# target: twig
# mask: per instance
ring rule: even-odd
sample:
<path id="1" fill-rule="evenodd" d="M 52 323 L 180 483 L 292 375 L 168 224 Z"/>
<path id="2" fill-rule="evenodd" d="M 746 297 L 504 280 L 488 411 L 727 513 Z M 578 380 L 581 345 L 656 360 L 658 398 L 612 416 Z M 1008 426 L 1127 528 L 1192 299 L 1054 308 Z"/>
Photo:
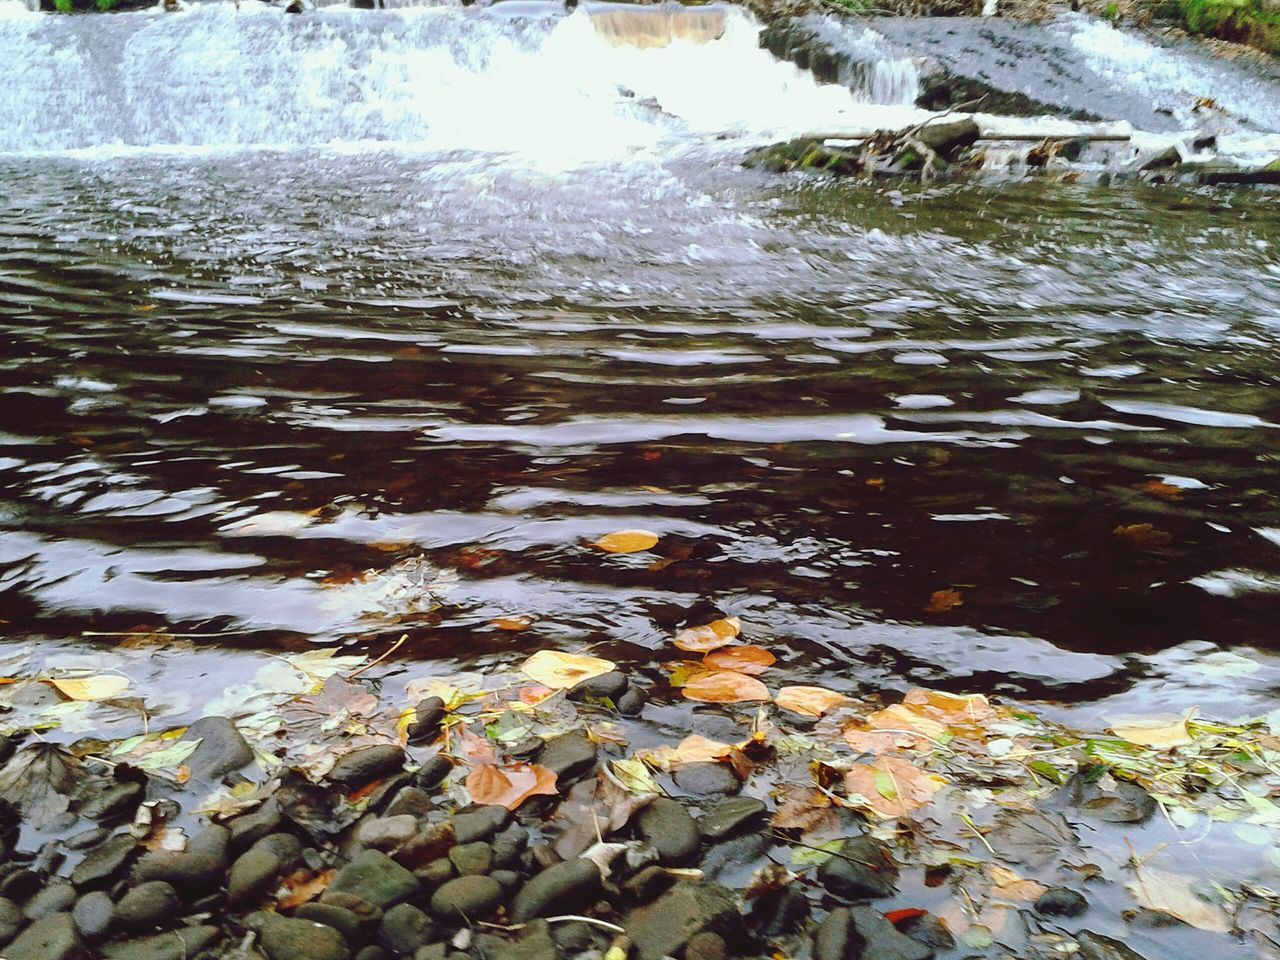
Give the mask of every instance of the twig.
<path id="1" fill-rule="evenodd" d="M 589 917 L 576 915 L 564 915 L 542 918 L 547 924 L 566 922 L 579 922 L 596 926 L 618 934 L 626 934 L 625 928 L 605 921 Z M 511 925 L 505 925 L 479 921 L 475 921 L 475 925 L 510 932 L 518 932 L 529 925 L 524 923 Z"/>
<path id="2" fill-rule="evenodd" d="M 97 638 L 154 636 L 173 639 L 196 639 L 217 638 L 232 635 L 250 634 L 258 631 L 249 629 L 202 633 L 172 633 L 161 629 L 150 631 L 122 631 L 114 632 L 82 631 L 81 636 L 88 638 Z"/>
<path id="3" fill-rule="evenodd" d="M 969 828 L 977 838 L 993 857 L 998 856 L 985 837 L 978 829 L 968 814 L 960 814 L 959 817 Z"/>
<path id="4" fill-rule="evenodd" d="M 407 634 L 404 634 L 396 641 L 380 656 L 366 665 L 347 675 L 346 679 L 349 681 L 370 669 L 385 660 L 390 656 L 402 645 L 407 641 Z"/>

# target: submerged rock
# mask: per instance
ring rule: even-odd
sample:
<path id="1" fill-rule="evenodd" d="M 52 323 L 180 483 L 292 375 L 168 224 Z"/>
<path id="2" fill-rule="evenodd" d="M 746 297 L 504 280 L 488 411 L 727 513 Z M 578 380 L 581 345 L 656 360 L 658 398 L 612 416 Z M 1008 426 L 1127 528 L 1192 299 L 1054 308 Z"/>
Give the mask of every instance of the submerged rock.
<path id="1" fill-rule="evenodd" d="M 686 866 L 694 860 L 700 848 L 700 837 L 698 825 L 683 805 L 677 801 L 666 797 L 659 797 L 642 810 L 635 821 L 638 832 L 657 852 L 661 863 L 668 866 Z"/>
<path id="2" fill-rule="evenodd" d="M 1035 901 L 1034 906 L 1036 912 L 1046 916 L 1061 916 L 1074 917 L 1083 914 L 1088 908 L 1088 900 L 1078 892 L 1069 888 L 1059 886 L 1050 888 Z"/>
<path id="3" fill-rule="evenodd" d="M 736 899 L 731 891 L 717 884 L 704 882 L 700 883 L 679 883 L 652 903 L 634 908 L 625 915 L 622 924 L 633 943 L 638 960 L 660 960 L 668 956 L 677 956 L 693 936 L 705 930 L 722 931 L 730 929 L 739 919 Z"/>
<path id="4" fill-rule="evenodd" d="M 83 944 L 70 913 L 59 912 L 48 915 L 34 922 L 6 947 L 4 954 L 5 960 L 72 960 L 82 954 Z"/>
<path id="5" fill-rule="evenodd" d="M 360 852 L 334 876 L 327 893 L 347 893 L 360 898 L 384 910 L 392 905 L 410 898 L 420 892 L 421 886 L 412 873 L 380 851 L 367 849 Z"/>
<path id="6" fill-rule="evenodd" d="M 255 758 L 254 752 L 233 722 L 226 717 L 212 716 L 197 720 L 183 734 L 183 740 L 200 740 L 199 744 L 186 762 L 193 780 L 215 780 L 251 764 Z"/>
<path id="7" fill-rule="evenodd" d="M 467 876 L 450 880 L 437 889 L 430 901 L 431 912 L 444 919 L 455 920 L 466 918 L 481 918 L 489 915 L 499 906 L 503 898 L 503 888 L 497 880 L 486 876 Z"/>
<path id="8" fill-rule="evenodd" d="M 530 879 L 515 897 L 511 912 L 514 922 L 518 923 L 549 914 L 567 912 L 588 902 L 599 892 L 602 880 L 600 871 L 596 864 L 588 860 L 578 859 L 554 865 Z"/>
<path id="9" fill-rule="evenodd" d="M 299 919 L 277 917 L 265 924 L 260 933 L 261 947 L 271 960 L 349 960 L 350 950 L 345 940 L 339 932 L 331 927 Z"/>
<path id="10" fill-rule="evenodd" d="M 346 788 L 358 787 L 401 771 L 405 758 L 404 751 L 398 746 L 391 744 L 380 744 L 357 749 L 339 758 L 328 774 L 328 779 L 331 783 Z"/>
<path id="11" fill-rule="evenodd" d="M 696 762 L 681 765 L 675 770 L 674 779 L 676 786 L 687 793 L 697 797 L 735 794 L 741 789 L 741 783 L 729 765 L 715 762 Z"/>
<path id="12" fill-rule="evenodd" d="M 817 876 L 829 892 L 849 900 L 877 899 L 894 895 L 899 870 L 888 847 L 877 839 L 865 835 L 846 840 L 837 853 L 824 862 L 819 868 Z"/>
<path id="13" fill-rule="evenodd" d="M 935 955 L 932 948 L 901 933 L 879 911 L 863 906 L 837 908 L 831 911 L 815 933 L 813 954 L 814 960 L 928 960 Z"/>
<path id="14" fill-rule="evenodd" d="M 102 955 L 109 960 L 188 960 L 199 955 L 222 936 L 217 927 L 204 925 L 182 928 L 178 930 L 142 938 L 126 940 L 101 947 Z"/>

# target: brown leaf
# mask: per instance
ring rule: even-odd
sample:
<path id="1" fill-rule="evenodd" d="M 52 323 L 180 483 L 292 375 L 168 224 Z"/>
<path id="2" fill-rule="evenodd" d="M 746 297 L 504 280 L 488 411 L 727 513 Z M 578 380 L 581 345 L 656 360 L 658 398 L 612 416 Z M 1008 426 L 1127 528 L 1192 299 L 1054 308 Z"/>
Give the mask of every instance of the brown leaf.
<path id="1" fill-rule="evenodd" d="M 478 736 L 467 727 L 461 724 L 457 728 L 458 742 L 452 746 L 452 752 L 462 763 L 473 767 L 496 764 L 497 758 L 493 745 L 486 739 Z"/>
<path id="2" fill-rule="evenodd" d="M 1151 479 L 1140 485 L 1139 489 L 1148 494 L 1163 500 L 1172 502 L 1180 499 L 1183 492 L 1182 488 L 1159 480 Z"/>
<path id="3" fill-rule="evenodd" d="M 523 673 L 538 683 L 557 689 L 568 689 L 583 681 L 613 671 L 617 665 L 611 661 L 586 655 L 579 655 L 550 650 L 542 650 L 534 653 L 519 667 Z"/>
<path id="4" fill-rule="evenodd" d="M 1167 547 L 1172 541 L 1172 534 L 1154 527 L 1150 522 L 1137 524 L 1117 526 L 1113 531 L 1113 535 L 1123 544 L 1134 549 L 1157 549 Z"/>
<path id="5" fill-rule="evenodd" d="M 539 765 L 514 764 L 503 769 L 491 764 L 483 764 L 472 770 L 465 782 L 467 790 L 475 803 L 500 805 L 514 811 L 525 801 L 535 795 L 557 795 L 557 775 L 547 768 Z"/>
<path id="6" fill-rule="evenodd" d="M 929 613 L 945 613 L 964 604 L 963 595 L 957 590 L 948 588 L 936 591 L 931 594 L 929 601 L 924 610 Z"/>
<path id="7" fill-rule="evenodd" d="M 318 872 L 314 872 L 308 869 L 299 870 L 285 877 L 282 881 L 280 891 L 284 894 L 278 901 L 277 906 L 279 910 L 290 911 L 316 898 L 326 891 L 336 873 L 335 869 L 331 868 Z"/>
<path id="8" fill-rule="evenodd" d="M 662 746 L 644 753 L 642 759 L 662 769 L 669 770 L 682 764 L 700 762 L 717 762 L 728 756 L 733 748 L 731 745 L 712 740 L 697 734 L 690 734 L 676 747 Z"/>
<path id="9" fill-rule="evenodd" d="M 607 553 L 630 553 L 648 550 L 655 546 L 660 539 L 659 535 L 650 531 L 629 529 L 615 532 L 605 535 L 591 545 Z"/>
<path id="10" fill-rule="evenodd" d="M 1033 902 L 1047 891 L 1048 887 L 1034 880 L 1023 878 L 1011 869 L 995 863 L 987 863 L 987 872 L 993 883 L 992 895 L 1000 899 L 1021 902 Z"/>
<path id="11" fill-rule="evenodd" d="M 684 651 L 705 653 L 731 643 L 741 632 L 741 622 L 736 616 L 713 621 L 707 624 L 683 629 L 674 638 L 674 645 Z"/>
<path id="12" fill-rule="evenodd" d="M 771 820 L 771 826 L 777 829 L 788 830 L 800 830 L 803 836 L 840 826 L 839 817 L 833 808 L 831 799 L 821 791 L 815 790 L 793 790 L 787 794 L 787 798 L 778 808 Z"/>
<path id="13" fill-rule="evenodd" d="M 753 701 L 768 701 L 770 696 L 764 684 L 755 678 L 732 671 L 714 671 L 701 674 L 691 678 L 682 689 L 684 696 L 689 699 L 705 702 L 722 703 L 733 703 Z"/>
<path id="14" fill-rule="evenodd" d="M 894 757 L 881 757 L 872 764 L 856 764 L 844 775 L 847 794 L 861 796 L 871 810 L 883 817 L 892 818 L 904 816 L 930 803 L 933 796 L 944 784 L 941 778 L 930 775 L 905 760 Z"/>
<path id="15" fill-rule="evenodd" d="M 1156 911 L 1167 913 L 1199 929 L 1217 933 L 1228 933 L 1232 925 L 1229 917 L 1220 904 L 1208 902 L 1197 895 L 1193 888 L 1195 882 L 1193 878 L 1144 865 L 1135 872 L 1135 878 L 1126 885 L 1126 889 L 1140 905 Z"/>
<path id="16" fill-rule="evenodd" d="M 530 628 L 534 621 L 533 617 L 525 615 L 519 615 L 517 616 L 497 618 L 490 621 L 490 624 L 499 630 L 505 631 L 518 632 L 524 631 Z"/>
<path id="17" fill-rule="evenodd" d="M 818 717 L 840 705 L 851 702 L 845 695 L 818 686 L 787 686 L 780 689 L 775 700 L 778 706 L 804 716 Z"/>
<path id="18" fill-rule="evenodd" d="M 703 663 L 710 670 L 728 670 L 754 676 L 761 674 L 776 662 L 774 655 L 760 646 L 742 645 L 724 647 L 708 652 L 704 657 Z"/>
<path id="19" fill-rule="evenodd" d="M 994 717 L 995 713 L 986 697 L 980 694 L 960 695 L 922 688 L 913 688 L 904 696 L 903 704 L 912 708 L 923 715 L 930 716 L 948 724 L 975 724 L 984 722 Z"/>

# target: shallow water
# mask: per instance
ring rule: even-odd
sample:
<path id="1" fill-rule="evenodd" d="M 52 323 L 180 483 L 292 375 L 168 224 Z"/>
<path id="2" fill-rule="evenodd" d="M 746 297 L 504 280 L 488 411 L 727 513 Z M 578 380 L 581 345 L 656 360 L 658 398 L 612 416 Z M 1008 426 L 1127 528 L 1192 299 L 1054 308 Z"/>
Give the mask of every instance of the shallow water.
<path id="1" fill-rule="evenodd" d="M 796 669 L 856 689 L 926 684 L 1052 699 L 1092 718 L 1111 706 L 1201 706 L 1209 714 L 1264 709 L 1278 672 L 1271 659 L 1280 585 L 1276 364 L 1280 333 L 1280 203 L 1272 193 L 1004 183 L 896 189 L 762 176 L 738 167 L 744 149 L 792 126 L 912 115 L 909 107 L 868 105 L 767 58 L 743 17 L 719 44 L 644 52 L 610 47 L 584 21 L 508 21 L 460 11 L 322 12 L 292 21 L 273 11 L 206 7 L 185 21 L 148 14 L 112 17 L 109 37 L 78 36 L 59 62 L 73 88 L 88 90 L 73 125 L 42 119 L 14 86 L 3 108 L 40 133 L 0 157 L 0 615 L 15 640 L 166 627 L 216 649 L 410 638 L 399 654 L 449 664 L 551 645 L 601 644 L 616 657 L 647 665 L 678 625 L 736 613 Z M 96 64 L 117 55 L 141 69 L 225 41 L 247 66 L 234 102 L 190 75 L 105 112 Z M 605 557 L 586 542 L 629 526 L 662 534 L 652 553 Z M 1245 645 L 1260 671 L 1225 679 L 1195 665 L 1219 646 Z M 11 41 L 71 28 L 17 15 L 1 23 Z M 932 593 L 954 588 L 964 605 L 929 613 Z M 693 84 L 710 63 L 740 83 Z M 526 632 L 498 630 L 492 619 L 531 616 Z M 353 69 L 364 87 L 341 94 L 331 81 Z M 561 71 L 522 89 L 549 62 Z"/>

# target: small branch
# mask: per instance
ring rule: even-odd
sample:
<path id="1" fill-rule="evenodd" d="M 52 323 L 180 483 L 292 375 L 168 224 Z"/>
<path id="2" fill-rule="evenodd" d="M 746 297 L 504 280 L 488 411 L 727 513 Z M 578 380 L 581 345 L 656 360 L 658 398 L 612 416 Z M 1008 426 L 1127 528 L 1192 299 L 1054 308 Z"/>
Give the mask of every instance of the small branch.
<path id="1" fill-rule="evenodd" d="M 548 924 L 570 922 L 579 922 L 599 927 L 617 934 L 625 934 L 626 930 L 622 927 L 605 921 L 589 917 L 576 915 L 565 915 L 542 918 Z M 526 928 L 529 925 L 524 923 L 511 925 L 507 925 L 476 921 L 474 925 L 509 932 L 517 932 Z"/>
<path id="2" fill-rule="evenodd" d="M 394 644 L 380 656 L 366 665 L 347 675 L 346 679 L 350 681 L 388 658 L 407 641 L 407 634 L 403 634 Z"/>

